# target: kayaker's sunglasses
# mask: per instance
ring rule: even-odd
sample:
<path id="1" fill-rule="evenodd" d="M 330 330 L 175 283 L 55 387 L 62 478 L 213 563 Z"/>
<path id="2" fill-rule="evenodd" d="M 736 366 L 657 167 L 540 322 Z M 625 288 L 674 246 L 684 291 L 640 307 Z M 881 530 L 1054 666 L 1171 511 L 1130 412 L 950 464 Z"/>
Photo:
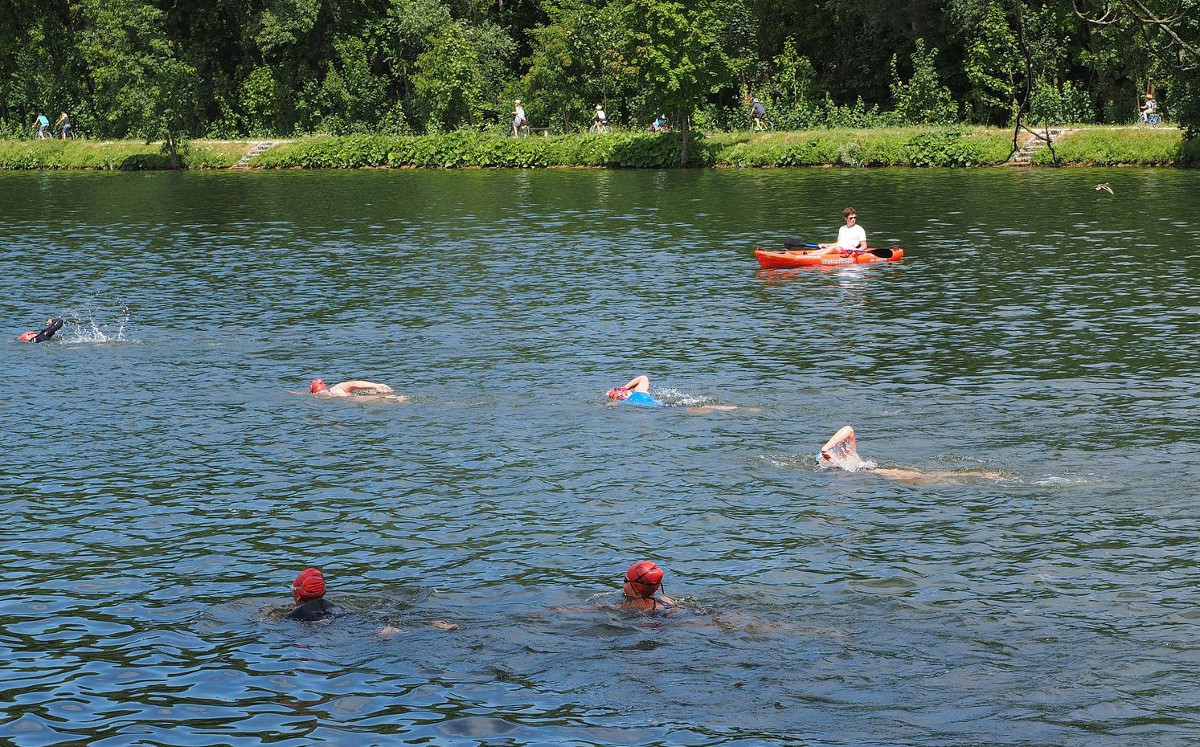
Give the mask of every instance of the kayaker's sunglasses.
<path id="1" fill-rule="evenodd" d="M 848 221 L 852 220 L 856 220 L 856 216 L 854 215 L 850 215 L 845 218 Z"/>

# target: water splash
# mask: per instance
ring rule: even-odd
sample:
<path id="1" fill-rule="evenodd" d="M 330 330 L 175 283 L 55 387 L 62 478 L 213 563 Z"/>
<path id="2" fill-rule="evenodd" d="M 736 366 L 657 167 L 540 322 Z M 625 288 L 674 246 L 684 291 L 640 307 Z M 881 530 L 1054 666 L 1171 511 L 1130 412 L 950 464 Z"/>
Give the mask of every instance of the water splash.
<path id="1" fill-rule="evenodd" d="M 109 343 L 130 341 L 125 333 L 130 317 L 129 307 L 120 301 L 88 301 L 82 308 L 64 311 L 64 330 L 56 337 L 64 343 Z"/>

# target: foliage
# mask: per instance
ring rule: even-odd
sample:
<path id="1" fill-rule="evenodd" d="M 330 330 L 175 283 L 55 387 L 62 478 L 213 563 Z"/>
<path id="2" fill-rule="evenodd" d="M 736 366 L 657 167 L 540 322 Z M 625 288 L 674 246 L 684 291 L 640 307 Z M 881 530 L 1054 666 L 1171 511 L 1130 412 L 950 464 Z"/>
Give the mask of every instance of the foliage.
<path id="1" fill-rule="evenodd" d="M 101 142 L 78 140 L 59 141 L 11 140 L 0 140 L 0 169 L 144 170 L 173 168 L 174 164 L 169 156 L 162 153 L 159 144 L 133 141 Z M 191 141 L 181 154 L 183 167 L 196 169 L 209 168 L 227 168 L 235 164 L 245 149 L 241 144 L 210 144 Z"/>
<path id="2" fill-rule="evenodd" d="M 890 65 L 892 80 L 891 91 L 897 117 L 903 122 L 918 124 L 950 124 L 956 122 L 958 117 L 957 107 L 948 88 L 940 84 L 934 63 L 938 52 L 936 48 L 926 51 L 924 39 L 916 39 L 916 48 L 911 57 L 912 75 L 906 83 L 900 80 L 897 64 L 897 57 L 893 55 Z"/>
<path id="3" fill-rule="evenodd" d="M 626 55 L 643 86 L 654 94 L 659 108 L 675 113 L 683 135 L 680 165 L 688 161 L 690 117 L 708 95 L 714 93 L 730 80 L 732 73 L 731 58 L 718 46 L 718 35 L 724 27 L 709 0 L 630 0 L 625 7 L 625 23 L 629 31 Z"/>
<path id="4" fill-rule="evenodd" d="M 1030 102 L 1030 123 L 1037 125 L 1058 125 L 1072 123 L 1094 123 L 1094 116 L 1089 105 L 1089 96 L 1085 91 L 1074 86 L 1069 80 L 1058 88 L 1043 82 L 1035 85 Z"/>
<path id="5" fill-rule="evenodd" d="M 1076 165 L 1099 166 L 1130 165 L 1164 165 L 1176 162 L 1195 162 L 1194 153 L 1181 150 L 1182 136 L 1179 130 L 1163 128 L 1127 130 L 1097 129 L 1081 129 L 1057 140 L 1054 144 L 1055 162 L 1048 150 L 1044 149 L 1034 154 L 1033 163 L 1037 165 Z"/>
<path id="6" fill-rule="evenodd" d="M 70 0 L 8 0 L 0 27 L 0 136 L 29 136 L 35 114 L 68 111 L 78 130 L 92 136 L 164 140 L 169 156 L 181 157 L 190 138 L 265 136 L 435 133 L 507 130 L 513 98 L 523 98 L 531 121 L 567 132 L 585 129 L 598 102 L 615 124 L 639 129 L 663 111 L 680 127 L 692 113 L 706 129 L 743 129 L 750 95 L 761 97 L 776 128 L 871 126 L 899 122 L 969 122 L 1005 125 L 1032 104 L 1035 120 L 1092 119 L 1117 124 L 1133 121 L 1140 97 L 1153 89 L 1169 117 L 1191 135 L 1200 133 L 1200 0 L 725 0 Z"/>

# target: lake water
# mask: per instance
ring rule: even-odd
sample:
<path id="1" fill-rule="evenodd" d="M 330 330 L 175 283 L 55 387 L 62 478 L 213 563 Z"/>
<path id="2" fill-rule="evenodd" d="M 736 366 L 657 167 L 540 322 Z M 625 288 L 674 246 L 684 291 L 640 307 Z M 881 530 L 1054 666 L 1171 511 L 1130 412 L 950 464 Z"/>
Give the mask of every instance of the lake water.
<path id="1" fill-rule="evenodd" d="M 1173 170 L 813 170 L 763 171 L 520 171 L 300 173 L 0 174 L 2 325 L 9 340 L 54 314 L 68 322 L 50 344 L 0 343 L 10 395 L 1 403 L 4 597 L 0 604 L 0 743 L 22 744 L 822 745 L 1176 745 L 1200 740 L 1200 473 L 1197 376 L 1200 172 Z M 845 205 L 854 205 L 873 245 L 906 247 L 903 263 L 828 270 L 758 271 L 751 249 L 793 236 L 832 241 Z M 861 454 L 881 466 L 952 474 L 947 480 L 908 481 L 816 468 L 813 452 L 844 423 L 857 429 Z M 664 617 L 614 611 L 626 566 L 652 558 L 683 610 Z M 298 570 L 319 565 L 344 616 L 314 625 L 276 620 Z M 643 372 L 668 403 L 738 405 L 735 411 L 611 407 L 602 393 Z M 305 393 L 310 379 L 386 381 L 411 403 L 318 399 Z"/>

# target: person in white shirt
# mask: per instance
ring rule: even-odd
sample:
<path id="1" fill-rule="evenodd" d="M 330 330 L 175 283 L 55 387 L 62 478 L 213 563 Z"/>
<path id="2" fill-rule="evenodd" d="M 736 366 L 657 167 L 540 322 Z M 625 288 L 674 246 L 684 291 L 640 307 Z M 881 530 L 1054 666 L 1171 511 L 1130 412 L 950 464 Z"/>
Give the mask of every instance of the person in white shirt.
<path id="1" fill-rule="evenodd" d="M 843 211 L 845 225 L 840 228 L 836 243 L 827 243 L 819 244 L 820 248 L 828 253 L 839 252 L 846 250 L 865 250 L 867 246 L 865 231 L 857 222 L 855 209 L 847 206 Z"/>
<path id="2" fill-rule="evenodd" d="M 514 117 L 512 125 L 513 127 L 513 137 L 518 137 L 520 132 L 520 128 L 528 125 L 524 109 L 520 100 L 515 100 L 513 113 Z"/>

